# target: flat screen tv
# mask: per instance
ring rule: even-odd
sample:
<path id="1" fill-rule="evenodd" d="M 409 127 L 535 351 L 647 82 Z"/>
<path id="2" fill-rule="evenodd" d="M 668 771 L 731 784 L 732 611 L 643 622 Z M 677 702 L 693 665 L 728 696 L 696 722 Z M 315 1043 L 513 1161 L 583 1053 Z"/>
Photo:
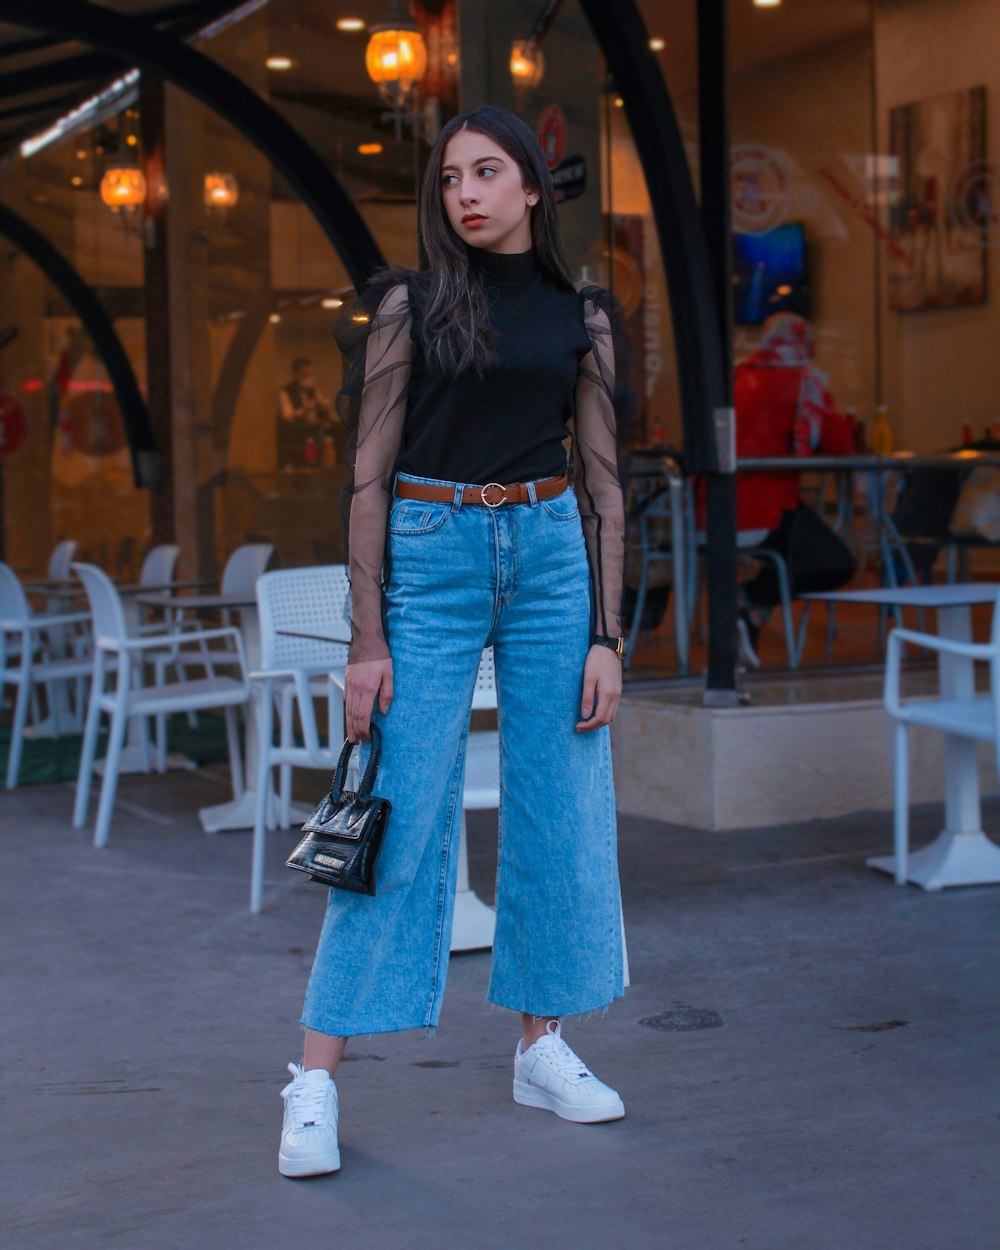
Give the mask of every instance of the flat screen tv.
<path id="1" fill-rule="evenodd" d="M 804 226 L 800 223 L 784 223 L 763 234 L 733 234 L 733 274 L 735 323 L 745 325 L 760 324 L 774 312 L 789 311 L 808 317 L 809 306 Z"/>

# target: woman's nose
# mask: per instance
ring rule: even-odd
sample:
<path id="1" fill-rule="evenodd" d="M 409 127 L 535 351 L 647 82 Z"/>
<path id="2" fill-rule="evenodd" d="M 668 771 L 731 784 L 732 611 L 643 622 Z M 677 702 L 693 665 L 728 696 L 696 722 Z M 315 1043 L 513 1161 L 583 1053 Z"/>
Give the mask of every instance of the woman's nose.
<path id="1" fill-rule="evenodd" d="M 470 183 L 463 182 L 461 190 L 461 203 L 465 205 L 478 202 L 477 188 L 474 182 Z"/>

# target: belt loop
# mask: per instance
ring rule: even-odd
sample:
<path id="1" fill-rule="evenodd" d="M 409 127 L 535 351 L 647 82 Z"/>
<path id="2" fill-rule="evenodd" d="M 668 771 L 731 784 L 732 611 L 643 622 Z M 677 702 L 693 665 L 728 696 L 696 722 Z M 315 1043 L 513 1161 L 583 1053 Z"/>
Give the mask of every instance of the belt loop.
<path id="1" fill-rule="evenodd" d="M 538 502 L 536 494 L 535 482 L 533 480 L 529 480 L 526 484 L 529 500 L 532 507 L 538 507 Z"/>
<path id="2" fill-rule="evenodd" d="M 463 500 L 464 487 L 462 483 L 456 483 L 455 488 L 454 498 L 452 506 L 452 511 L 457 512 L 461 509 Z"/>

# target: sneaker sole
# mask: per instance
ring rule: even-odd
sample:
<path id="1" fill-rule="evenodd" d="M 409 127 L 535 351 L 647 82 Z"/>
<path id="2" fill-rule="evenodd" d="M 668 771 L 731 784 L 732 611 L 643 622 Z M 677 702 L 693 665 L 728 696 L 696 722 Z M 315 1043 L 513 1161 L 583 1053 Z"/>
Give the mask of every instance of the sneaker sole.
<path id="1" fill-rule="evenodd" d="M 513 1084 L 513 1097 L 516 1104 L 550 1111 L 568 1121 L 579 1123 L 596 1123 L 607 1122 L 623 1118 L 625 1114 L 624 1106 L 620 1098 L 590 1107 L 582 1107 L 565 1103 L 537 1087 L 515 1080 Z"/>
<path id="2" fill-rule="evenodd" d="M 291 1159 L 279 1152 L 278 1170 L 281 1175 L 290 1178 L 302 1178 L 329 1174 L 339 1171 L 341 1164 L 339 1150 L 334 1158 L 316 1159 Z"/>

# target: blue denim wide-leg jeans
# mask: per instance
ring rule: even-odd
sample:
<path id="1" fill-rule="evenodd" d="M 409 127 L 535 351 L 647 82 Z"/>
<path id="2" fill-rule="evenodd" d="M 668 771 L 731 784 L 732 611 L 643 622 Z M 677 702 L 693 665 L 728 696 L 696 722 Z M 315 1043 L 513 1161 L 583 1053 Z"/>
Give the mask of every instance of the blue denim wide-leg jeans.
<path id="1" fill-rule="evenodd" d="M 376 897 L 331 890 L 301 1023 L 319 1032 L 345 1036 L 436 1026 L 444 993 L 457 872 L 465 750 L 473 690 L 482 649 L 494 646 L 501 759 L 496 931 L 488 999 L 500 1006 L 540 1016 L 568 1016 L 601 1008 L 622 994 L 622 960 L 615 810 L 609 728 L 578 734 L 584 665 L 591 633 L 589 572 L 577 501 L 571 489 L 552 499 L 492 508 L 460 504 L 460 483 L 453 503 L 431 503 L 394 497 L 389 517 L 390 571 L 384 626 L 393 664 L 394 695 L 388 714 L 373 713 L 382 733 L 383 755 L 375 789 L 394 805 L 377 869 Z M 434 481 L 402 474 L 407 481 Z"/>

